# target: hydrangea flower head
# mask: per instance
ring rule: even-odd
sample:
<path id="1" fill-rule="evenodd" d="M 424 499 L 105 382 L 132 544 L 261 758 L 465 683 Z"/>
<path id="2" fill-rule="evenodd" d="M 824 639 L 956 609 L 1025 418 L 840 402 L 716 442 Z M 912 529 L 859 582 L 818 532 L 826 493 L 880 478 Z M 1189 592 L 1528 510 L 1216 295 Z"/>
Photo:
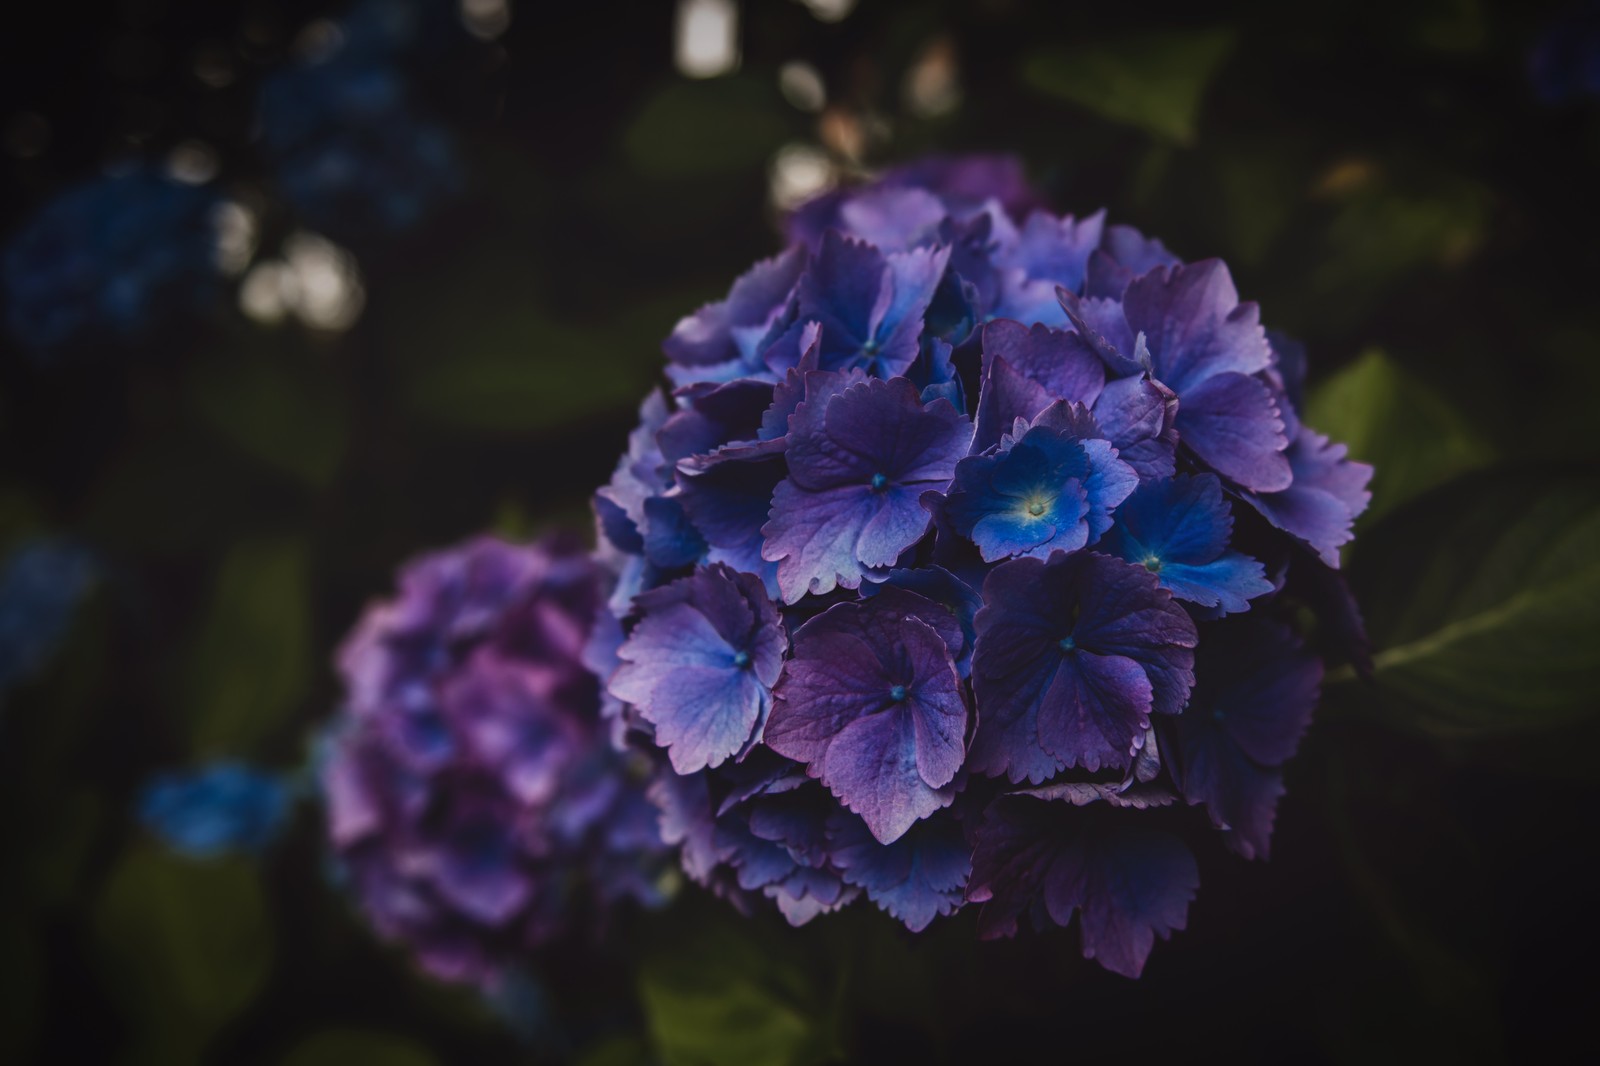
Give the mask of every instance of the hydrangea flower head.
<path id="1" fill-rule="evenodd" d="M 642 778 L 605 740 L 595 682 L 579 659 L 596 611 L 598 590 L 591 561 L 572 545 L 555 541 L 523 546 L 485 537 L 414 561 L 402 570 L 398 597 L 371 606 L 338 655 L 348 700 L 335 725 L 321 769 L 332 844 L 353 892 L 382 936 L 404 943 L 428 972 L 447 979 L 489 984 L 528 950 L 568 931 L 599 908 L 624 896 L 654 902 L 662 847 Z"/>
<path id="2" fill-rule="evenodd" d="M 1136 977 L 1157 940 L 1184 926 L 1200 873 L 1185 836 L 1219 830 L 1242 856 L 1266 855 L 1282 774 L 1314 708 L 1322 665 L 1288 624 L 1306 613 L 1283 592 L 1301 570 L 1332 581 L 1371 472 L 1298 421 L 1299 353 L 1266 330 L 1220 260 L 1183 263 L 1160 243 L 1096 214 L 1060 217 L 1039 209 L 1016 164 L 984 158 L 913 165 L 802 207 L 790 222 L 790 246 L 737 280 L 726 297 L 683 319 L 664 344 L 673 392 L 651 396 L 612 481 L 596 495 L 601 557 L 612 580 L 606 616 L 586 656 L 605 684 L 617 742 L 654 755 L 662 830 L 691 878 L 746 908 L 767 897 L 796 925 L 864 898 L 916 931 L 972 902 L 985 937 L 1075 923 L 1085 956 Z"/>
<path id="3" fill-rule="evenodd" d="M 129 172 L 93 178 L 66 190 L 44 205 L 9 241 L 0 262 L 0 286 L 4 292 L 7 328 L 22 346 L 43 361 L 105 349 L 122 350 L 153 339 L 173 327 L 212 312 L 222 294 L 216 226 L 217 195 L 210 189 L 177 182 L 146 167 Z"/>
<path id="4" fill-rule="evenodd" d="M 416 39 L 419 14 L 408 4 L 377 2 L 358 7 L 333 36 L 333 45 L 281 70 L 262 83 L 258 101 L 258 136 L 261 153 L 272 168 L 284 197 L 309 225 L 341 242 L 360 246 L 410 231 L 423 223 L 459 192 L 464 179 L 451 136 L 419 109 L 411 78 L 400 61 Z"/>

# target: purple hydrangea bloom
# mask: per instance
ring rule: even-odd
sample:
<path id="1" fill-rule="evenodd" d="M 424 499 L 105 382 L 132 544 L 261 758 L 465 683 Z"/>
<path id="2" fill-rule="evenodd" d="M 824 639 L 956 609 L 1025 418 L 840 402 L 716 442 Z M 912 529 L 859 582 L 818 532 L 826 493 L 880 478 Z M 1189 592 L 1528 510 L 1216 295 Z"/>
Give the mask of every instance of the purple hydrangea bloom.
<path id="1" fill-rule="evenodd" d="M 160 774 L 145 784 L 137 803 L 141 822 L 173 850 L 192 858 L 207 859 L 234 851 L 259 852 L 268 845 L 284 825 L 291 808 L 291 786 L 283 775 L 266 772 L 235 762 L 216 762 L 194 771 Z"/>
<path id="2" fill-rule="evenodd" d="M 803 763 L 848 808 L 860 815 L 879 842 L 891 844 L 916 822 L 949 805 L 954 796 L 950 786 L 964 759 L 968 711 L 952 652 L 962 638 L 958 623 L 946 609 L 913 593 L 897 590 L 858 603 L 839 603 L 798 628 L 764 741 L 779 754 Z"/>
<path id="3" fill-rule="evenodd" d="M 745 750 L 766 721 L 787 642 L 777 612 L 757 577 L 714 563 L 672 583 L 640 594 L 634 603 L 641 616 L 617 654 L 623 665 L 610 677 L 610 694 L 637 707 L 641 716 L 655 727 L 655 739 L 669 751 L 674 769 L 682 775 L 716 765 Z"/>
<path id="4" fill-rule="evenodd" d="M 1170 724 L 1166 749 L 1177 790 L 1189 803 L 1205 805 L 1216 827 L 1225 830 L 1228 844 L 1247 858 L 1267 855 L 1277 802 L 1283 792 L 1281 768 L 1293 755 L 1308 726 L 1317 701 L 1323 670 L 1320 660 L 1304 651 L 1292 632 L 1278 623 L 1249 616 L 1207 626 L 1197 665 L 1197 681 L 1190 707 Z"/>
<path id="5" fill-rule="evenodd" d="M 381 935 L 408 945 L 424 969 L 441 978 L 487 984 L 526 951 L 573 928 L 589 912 L 623 896 L 652 901 L 662 846 L 639 768 L 608 745 L 598 713 L 596 684 L 579 659 L 599 603 L 593 563 L 573 545 L 555 541 L 523 546 L 482 538 L 414 561 L 401 572 L 399 596 L 371 607 L 340 650 L 339 665 L 348 696 L 320 767 L 332 844 L 354 894 Z"/>
<path id="6" fill-rule="evenodd" d="M 1291 342 L 1269 337 L 1219 261 L 1184 264 L 1159 243 L 1098 213 L 1060 217 L 1040 210 L 1012 164 L 942 160 L 827 195 L 790 219 L 790 248 L 739 278 L 726 297 L 681 321 L 665 345 L 674 392 L 647 400 L 626 454 L 594 503 L 609 599 L 586 656 L 605 681 L 617 744 L 652 756 L 662 832 L 690 878 L 747 910 L 768 900 L 797 925 L 864 898 L 916 931 L 971 902 L 983 902 L 982 934 L 1009 935 L 1025 913 L 1039 926 L 1077 924 L 1085 953 L 1120 974 L 1137 975 L 1155 940 L 1183 927 L 1199 873 L 1185 836 L 1221 830 L 1236 852 L 1264 855 L 1281 771 L 1309 717 L 1320 667 L 1285 626 L 1306 616 L 1283 590 L 1328 587 L 1371 472 L 1298 423 L 1303 364 Z M 1309 604 L 1327 627 L 1349 629 L 1350 612 L 1326 596 Z M 1246 654 L 1232 635 L 1263 634 Z"/>
<path id="7" fill-rule="evenodd" d="M 809 385 L 817 376 L 808 377 L 807 397 L 790 417 L 786 448 L 789 476 L 774 490 L 769 521 L 763 528 L 765 558 L 778 563 L 778 583 L 786 603 L 792 603 L 807 595 L 857 587 L 870 572 L 887 570 L 926 533 L 931 519 L 920 503 L 922 492 L 946 488 L 972 436 L 969 421 L 942 398 L 923 405 L 916 389 L 905 378 L 868 379 L 821 398 L 814 398 Z"/>
<path id="8" fill-rule="evenodd" d="M 1153 713 L 1176 714 L 1183 708 L 1193 683 L 1193 650 L 1197 641 L 1194 623 L 1148 571 L 1094 552 L 1053 555 L 1049 560 L 1017 559 L 997 567 L 985 581 L 973 663 L 973 686 L 980 710 L 980 725 L 969 754 L 969 767 L 979 771 L 1039 783 L 1068 767 L 1124 769 L 1144 744 Z"/>
<path id="9" fill-rule="evenodd" d="M 1139 808 L 1162 804 L 1108 790 L 1038 791 L 1000 797 L 987 810 L 974 854 L 968 899 L 985 905 L 979 921 L 981 935 L 987 938 L 1015 935 L 1019 916 L 1028 915 L 1034 927 L 1065 926 L 1078 914 L 1084 955 L 1123 976 L 1138 977 L 1157 937 L 1165 938 L 1186 925 L 1188 905 L 1200 884 L 1194 856 L 1176 835 L 1142 826 L 1134 816 Z"/>
<path id="10" fill-rule="evenodd" d="M 137 346 L 212 314 L 224 292 L 217 257 L 216 211 L 221 201 L 212 189 L 180 183 L 146 167 L 132 172 L 95 178 L 72 187 L 49 202 L 7 242 L 0 268 L 8 328 L 19 343 L 41 361 Z"/>

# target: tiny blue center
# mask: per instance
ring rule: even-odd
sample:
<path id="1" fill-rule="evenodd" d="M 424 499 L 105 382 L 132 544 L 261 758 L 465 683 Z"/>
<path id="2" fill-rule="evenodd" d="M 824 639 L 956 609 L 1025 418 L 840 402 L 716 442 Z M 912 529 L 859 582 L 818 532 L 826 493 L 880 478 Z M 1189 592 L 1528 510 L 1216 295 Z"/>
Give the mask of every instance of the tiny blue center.
<path id="1" fill-rule="evenodd" d="M 1141 560 L 1143 566 L 1152 573 L 1159 573 L 1163 564 L 1161 557 L 1151 555 Z"/>
<path id="2" fill-rule="evenodd" d="M 751 662 L 751 656 L 747 651 L 739 650 L 732 659 L 735 666 L 742 669 L 748 667 Z"/>
<path id="3" fill-rule="evenodd" d="M 880 349 L 879 342 L 875 339 L 869 339 L 863 344 L 862 349 L 865 354 L 871 356 L 876 354 Z"/>
<path id="4" fill-rule="evenodd" d="M 897 684 L 890 689 L 890 699 L 895 702 L 900 702 L 905 700 L 907 696 L 907 690 L 905 686 Z"/>
<path id="5" fill-rule="evenodd" d="M 871 478 L 870 484 L 873 491 L 881 491 L 888 485 L 888 478 L 882 473 L 874 473 Z"/>
<path id="6" fill-rule="evenodd" d="M 1064 652 L 1070 652 L 1074 651 L 1076 647 L 1075 642 L 1073 637 L 1069 635 L 1061 639 L 1058 644 L 1059 648 Z"/>
<path id="7" fill-rule="evenodd" d="M 1038 501 L 1034 501 L 1027 506 L 1027 510 L 1030 515 L 1034 517 L 1038 517 L 1043 515 L 1045 508 L 1043 503 Z"/>

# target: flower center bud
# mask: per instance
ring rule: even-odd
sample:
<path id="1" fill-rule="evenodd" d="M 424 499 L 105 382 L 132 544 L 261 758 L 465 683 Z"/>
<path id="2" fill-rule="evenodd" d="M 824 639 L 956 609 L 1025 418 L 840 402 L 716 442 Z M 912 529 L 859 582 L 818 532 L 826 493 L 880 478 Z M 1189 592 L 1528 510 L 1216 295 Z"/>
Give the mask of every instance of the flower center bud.
<path id="1" fill-rule="evenodd" d="M 751 662 L 751 656 L 747 651 L 741 650 L 735 654 L 733 661 L 734 665 L 738 668 L 747 668 Z"/>
<path id="2" fill-rule="evenodd" d="M 871 487 L 874 492 L 883 491 L 888 483 L 888 478 L 881 472 L 872 474 L 870 482 Z"/>
<path id="3" fill-rule="evenodd" d="M 880 349 L 880 343 L 875 339 L 869 339 L 862 345 L 862 350 L 866 355 L 871 356 L 876 355 Z"/>
<path id="4" fill-rule="evenodd" d="M 1043 502 L 1035 501 L 1028 504 L 1027 509 L 1028 514 L 1034 517 L 1042 516 L 1045 509 Z"/>
<path id="5" fill-rule="evenodd" d="M 1157 556 L 1152 555 L 1146 557 L 1141 561 L 1143 566 L 1152 573 L 1159 573 L 1163 564 L 1161 558 Z"/>
<path id="6" fill-rule="evenodd" d="M 1059 641 L 1058 646 L 1063 652 L 1072 652 L 1077 648 L 1073 637 L 1069 635 L 1063 638 Z"/>
<path id="7" fill-rule="evenodd" d="M 905 686 L 897 684 L 890 689 L 890 699 L 895 702 L 901 702 L 905 700 L 907 696 L 907 690 Z"/>

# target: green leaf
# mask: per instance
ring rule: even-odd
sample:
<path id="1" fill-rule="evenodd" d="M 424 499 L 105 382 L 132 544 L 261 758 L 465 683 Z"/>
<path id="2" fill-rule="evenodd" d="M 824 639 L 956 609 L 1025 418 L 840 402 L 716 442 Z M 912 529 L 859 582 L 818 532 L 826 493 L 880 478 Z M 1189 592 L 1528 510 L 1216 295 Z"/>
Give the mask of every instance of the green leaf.
<path id="1" fill-rule="evenodd" d="M 302 349 L 256 341 L 196 362 L 188 383 L 188 397 L 203 424 L 258 462 L 315 489 L 326 488 L 336 475 L 347 445 L 347 427 L 341 399 L 331 366 L 312 364 Z"/>
<path id="2" fill-rule="evenodd" d="M 638 1038 L 630 1036 L 611 1036 L 602 1039 L 581 1052 L 575 1061 L 575 1066 L 649 1066 L 655 1061 L 646 1042 Z"/>
<path id="3" fill-rule="evenodd" d="M 1314 429 L 1348 445 L 1351 457 L 1374 465 L 1372 504 L 1361 520 L 1362 526 L 1371 526 L 1379 515 L 1462 472 L 1487 466 L 1495 457 L 1493 449 L 1443 398 L 1408 374 L 1380 350 L 1370 350 L 1312 392 L 1307 404 L 1306 420 Z"/>
<path id="4" fill-rule="evenodd" d="M 1041 46 L 1022 56 L 1022 81 L 1039 93 L 1076 103 L 1111 121 L 1137 127 L 1156 136 L 1186 145 L 1195 142 L 1199 113 L 1205 89 L 1233 48 L 1236 33 L 1228 28 L 1196 31 L 1165 31 L 1082 44 Z"/>
<path id="5" fill-rule="evenodd" d="M 33 1062 L 29 1055 L 37 1048 L 43 996 L 48 980 L 43 940 L 37 916 L 9 901 L 6 914 L 0 920 L 0 1062 Z"/>
<path id="6" fill-rule="evenodd" d="M 281 1061 L 280 1066 L 435 1066 L 437 1060 L 427 1049 L 414 1041 L 399 1035 L 358 1029 L 328 1029 L 311 1035 L 296 1045 Z"/>
<path id="7" fill-rule="evenodd" d="M 1355 553 L 1350 576 L 1374 637 L 1377 702 L 1371 707 L 1392 723 L 1444 737 L 1477 738 L 1566 725 L 1595 713 L 1600 689 L 1600 480 L 1592 475 L 1501 473 L 1472 474 L 1411 503 L 1374 530 Z M 1360 700 L 1360 692 L 1347 692 L 1342 698 Z"/>
<path id="8" fill-rule="evenodd" d="M 120 999 L 127 1020 L 138 1029 L 139 1060 L 172 1064 L 196 1061 L 208 1039 L 255 998 L 265 984 L 272 966 L 274 942 L 269 913 L 257 875 L 246 861 L 233 859 L 202 863 L 188 862 L 160 849 L 141 845 L 129 850 L 109 876 L 91 917 L 96 953 L 106 977 L 105 987 Z"/>
<path id="9" fill-rule="evenodd" d="M 606 357 L 603 337 L 555 327 L 524 315 L 513 314 L 478 324 L 482 332 L 463 339 L 463 347 L 450 357 L 412 365 L 404 386 L 406 403 L 415 416 L 438 424 L 501 433 L 514 433 L 551 430 L 602 412 L 630 408 L 649 387 L 644 374 L 634 372 L 638 362 L 620 362 Z"/>
<path id="10" fill-rule="evenodd" d="M 649 98 L 622 134 L 624 156 L 641 173 L 656 178 L 691 178 L 760 168 L 791 133 L 788 110 L 774 88 L 765 81 L 745 76 L 697 81 L 674 80 Z"/>
<path id="11" fill-rule="evenodd" d="M 192 746 L 197 754 L 242 753 L 268 735 L 294 711 L 306 694 L 311 662 L 307 547 L 300 540 L 264 540 L 243 542 L 231 549 L 221 564 L 190 655 L 187 715 Z"/>
<path id="12" fill-rule="evenodd" d="M 1380 301 L 1393 298 L 1408 277 L 1426 272 L 1435 276 L 1464 265 L 1484 242 L 1491 222 L 1492 193 L 1480 182 L 1448 173 L 1438 173 L 1411 182 L 1413 187 L 1401 189 L 1382 179 L 1357 185 L 1327 224 L 1316 268 L 1304 288 L 1343 322 L 1357 321 Z"/>
<path id="13" fill-rule="evenodd" d="M 763 948 L 754 938 L 724 922 L 694 938 L 682 938 L 644 961 L 640 970 L 640 992 L 652 1036 L 666 1066 L 697 1064 L 741 1066 L 791 1066 L 822 1061 L 828 1057 L 817 1004 L 800 971 L 785 960 L 781 952 Z"/>

